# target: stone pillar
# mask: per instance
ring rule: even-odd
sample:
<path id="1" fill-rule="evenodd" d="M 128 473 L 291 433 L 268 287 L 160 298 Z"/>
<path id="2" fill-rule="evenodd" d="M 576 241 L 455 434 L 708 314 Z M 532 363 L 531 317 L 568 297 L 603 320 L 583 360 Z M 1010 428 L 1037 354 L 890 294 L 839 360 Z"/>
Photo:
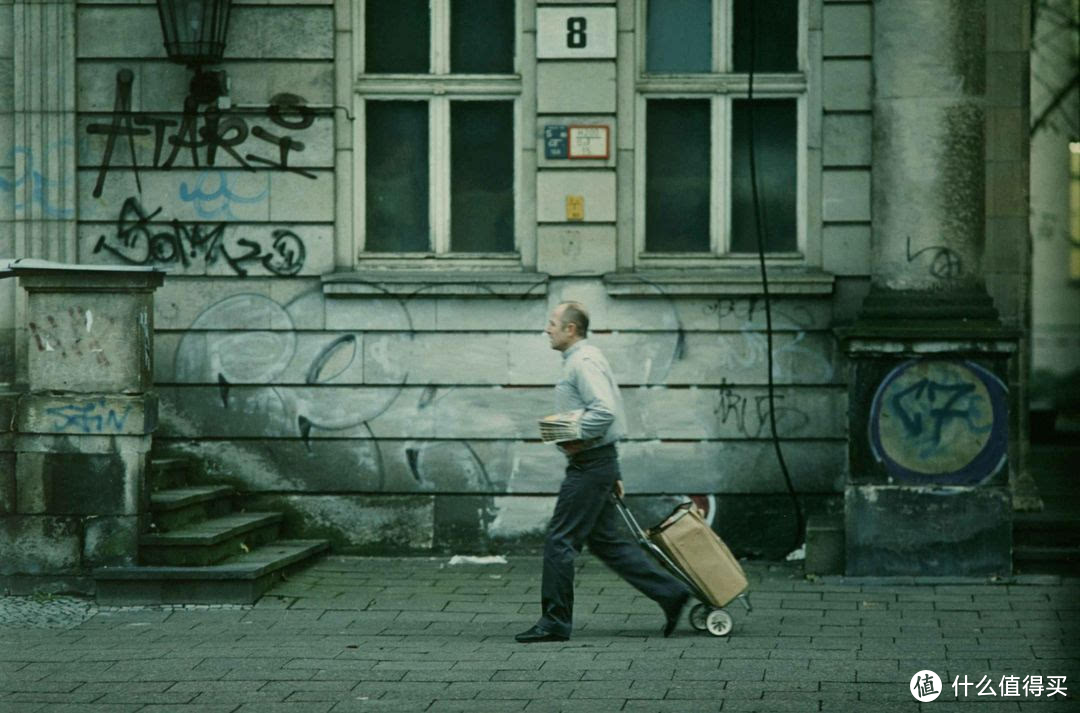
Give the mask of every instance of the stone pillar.
<path id="1" fill-rule="evenodd" d="M 850 361 L 849 400 L 849 475 L 845 495 L 846 568 L 849 575 L 986 575 L 1011 573 L 1011 501 L 1008 484 L 1010 438 L 1008 362 L 1018 335 L 1002 328 L 983 281 L 982 262 L 985 239 L 985 172 L 986 0 L 879 0 L 874 6 L 873 240 L 871 289 L 854 327 L 842 334 Z"/>
<path id="2" fill-rule="evenodd" d="M 27 293 L 28 389 L 13 400 L 0 398 L 0 414 L 6 402 L 13 410 L 14 502 L 1 480 L 0 511 L 0 582 L 13 589 L 60 588 L 92 591 L 91 573 L 96 566 L 136 564 L 138 536 L 148 509 L 144 478 L 147 455 L 157 418 L 157 400 L 152 388 L 153 291 L 164 281 L 162 272 L 146 268 L 72 266 L 24 259 L 11 268 Z"/>
<path id="3" fill-rule="evenodd" d="M 13 90 L 12 184 L 14 253 L 0 250 L 0 258 L 34 258 L 71 263 L 77 262 L 76 213 L 76 131 L 75 48 L 76 0 L 17 0 L 12 8 Z M 14 354 L 14 358 L 0 359 L 0 383 L 25 383 L 26 343 L 23 296 L 10 281 L 0 284 L 0 357 Z M 2 322 L 4 313 L 15 316 L 13 325 Z"/>

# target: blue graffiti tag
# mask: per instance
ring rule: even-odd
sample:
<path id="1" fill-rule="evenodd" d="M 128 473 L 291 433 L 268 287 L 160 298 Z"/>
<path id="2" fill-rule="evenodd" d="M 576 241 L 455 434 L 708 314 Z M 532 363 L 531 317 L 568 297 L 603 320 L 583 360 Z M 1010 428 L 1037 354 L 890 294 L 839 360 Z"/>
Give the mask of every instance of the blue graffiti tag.
<path id="1" fill-rule="evenodd" d="M 982 397 L 975 393 L 976 387 L 971 383 L 940 383 L 924 378 L 891 397 L 890 403 L 908 435 L 920 445 L 920 456 L 929 457 L 943 450 L 941 438 L 943 428 L 954 420 L 962 420 L 973 434 L 988 434 L 993 426 L 992 421 L 981 426 L 975 421 L 984 419 L 984 410 L 980 408 Z M 937 406 L 940 396 L 946 399 L 943 405 Z M 924 412 L 930 423 L 924 423 Z"/>
<path id="2" fill-rule="evenodd" d="M 54 431 L 67 431 L 72 429 L 87 433 L 99 433 L 107 431 L 119 431 L 123 430 L 132 407 L 129 403 L 119 416 L 114 409 L 109 408 L 107 413 L 94 413 L 100 406 L 103 410 L 106 406 L 105 399 L 99 401 L 82 404 L 68 404 L 64 406 L 45 409 L 46 413 L 57 418 L 52 427 Z"/>
<path id="3" fill-rule="evenodd" d="M 265 200 L 270 190 L 270 180 L 267 176 L 266 186 L 259 194 L 252 196 L 243 196 L 233 192 L 228 183 L 228 175 L 224 170 L 205 170 L 200 173 L 193 189 L 189 187 L 186 181 L 180 183 L 179 196 L 182 201 L 192 203 L 198 215 L 205 219 L 212 219 L 222 216 L 232 219 L 236 219 L 231 210 L 232 204 L 253 204 Z M 203 188 L 208 176 L 217 176 L 218 186 L 215 191 L 208 191 Z M 212 208 L 207 205 L 219 200 L 223 201 L 221 205 Z"/>
<path id="4" fill-rule="evenodd" d="M 60 181 L 49 179 L 40 171 L 35 168 L 35 159 L 33 149 L 22 146 L 13 148 L 8 154 L 10 160 L 17 165 L 16 156 L 24 156 L 22 175 L 12 181 L 0 177 L 0 190 L 13 192 L 30 181 L 30 201 L 39 204 L 46 215 L 53 218 L 69 218 L 74 216 L 74 209 L 59 208 L 52 205 L 47 189 L 57 187 L 71 182 L 71 178 Z M 72 140 L 62 140 L 46 147 L 46 153 L 59 152 L 61 148 L 73 145 Z M 14 209 L 17 213 L 25 210 L 29 207 L 26 202 L 15 202 Z"/>

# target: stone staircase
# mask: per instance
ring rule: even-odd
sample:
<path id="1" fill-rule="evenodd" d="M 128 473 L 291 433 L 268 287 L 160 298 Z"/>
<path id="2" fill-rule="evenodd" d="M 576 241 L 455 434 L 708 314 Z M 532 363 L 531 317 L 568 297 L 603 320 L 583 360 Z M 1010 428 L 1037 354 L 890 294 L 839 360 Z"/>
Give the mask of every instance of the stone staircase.
<path id="1" fill-rule="evenodd" d="M 250 513 L 234 511 L 235 492 L 231 487 L 218 485 L 194 486 L 187 484 L 192 463 L 181 459 L 151 460 L 148 484 L 151 488 L 150 505 L 151 526 L 139 539 L 139 566 L 105 567 L 94 570 L 97 601 L 102 604 L 226 603 L 251 604 L 289 572 L 310 564 L 311 560 L 330 549 L 326 540 L 279 540 L 282 513 Z"/>
<path id="2" fill-rule="evenodd" d="M 1014 514 L 1013 549 L 1014 574 L 1054 574 L 1080 577 L 1080 446 L 1079 439 L 1062 434 L 1044 436 L 1042 442 L 1034 439 L 1034 428 L 1031 458 L 1031 470 L 1045 507 L 1041 512 L 1019 512 Z"/>

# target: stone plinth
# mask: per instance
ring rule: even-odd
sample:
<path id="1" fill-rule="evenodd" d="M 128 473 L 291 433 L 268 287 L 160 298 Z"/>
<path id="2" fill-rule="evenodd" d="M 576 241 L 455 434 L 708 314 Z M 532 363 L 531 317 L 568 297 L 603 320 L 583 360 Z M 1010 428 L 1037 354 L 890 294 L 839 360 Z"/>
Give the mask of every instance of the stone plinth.
<path id="1" fill-rule="evenodd" d="M 930 336 L 927 324 L 849 331 L 844 334 L 850 365 L 849 390 L 849 475 L 845 490 L 846 574 L 851 575 L 1006 575 L 1011 572 L 1012 514 L 1009 478 L 1014 442 L 1009 411 L 1008 360 L 1017 348 L 1016 334 L 1000 329 L 942 322 L 936 331 L 953 336 Z"/>
<path id="2" fill-rule="evenodd" d="M 152 390 L 153 290 L 162 284 L 163 273 L 151 269 L 73 266 L 34 260 L 18 260 L 5 266 L 0 274 L 15 275 L 27 292 L 28 392 L 0 396 L 0 437 L 0 584 L 17 592 L 46 588 L 92 591 L 91 571 L 99 566 L 136 564 L 139 533 L 143 530 L 148 507 L 144 478 L 152 433 L 157 424 L 157 396 Z"/>

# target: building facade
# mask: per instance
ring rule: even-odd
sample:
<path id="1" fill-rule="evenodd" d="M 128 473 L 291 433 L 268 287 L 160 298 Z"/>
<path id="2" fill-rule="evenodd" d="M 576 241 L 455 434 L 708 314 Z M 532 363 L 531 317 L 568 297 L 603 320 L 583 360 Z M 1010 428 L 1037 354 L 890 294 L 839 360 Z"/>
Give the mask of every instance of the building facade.
<path id="1" fill-rule="evenodd" d="M 156 266 L 169 272 L 155 295 L 153 377 L 161 408 L 152 452 L 197 459 L 203 480 L 235 484 L 250 509 L 281 508 L 293 533 L 329 537 L 339 552 L 502 552 L 526 549 L 540 541 L 561 476 L 562 456 L 539 441 L 536 419 L 550 412 L 560 360 L 542 336 L 547 313 L 562 300 L 582 300 L 592 311 L 591 339 L 609 356 L 627 402 L 630 434 L 620 449 L 626 486 L 648 518 L 693 495 L 738 554 L 781 558 L 801 543 L 793 491 L 804 515 L 847 517 L 849 543 L 865 503 L 942 488 L 993 489 L 992 530 L 1002 533 L 1023 468 L 1029 323 L 1028 151 L 1030 7 L 1024 0 L 551 0 L 235 0 L 224 59 L 228 95 L 204 104 L 189 99 L 190 69 L 167 61 L 156 5 L 149 2 L 0 0 L 0 255 L 73 263 Z M 19 388 L 32 342 L 22 293 L 10 279 L 0 283 L 0 380 Z M 869 327 L 868 295 L 916 331 L 900 335 Z M 925 296 L 928 305 L 976 305 L 926 316 L 904 313 Z M 931 530 L 976 516 L 944 510 Z M 903 563 L 859 565 L 866 571 L 908 571 Z M 970 570 L 1001 571 L 999 555 Z"/>

